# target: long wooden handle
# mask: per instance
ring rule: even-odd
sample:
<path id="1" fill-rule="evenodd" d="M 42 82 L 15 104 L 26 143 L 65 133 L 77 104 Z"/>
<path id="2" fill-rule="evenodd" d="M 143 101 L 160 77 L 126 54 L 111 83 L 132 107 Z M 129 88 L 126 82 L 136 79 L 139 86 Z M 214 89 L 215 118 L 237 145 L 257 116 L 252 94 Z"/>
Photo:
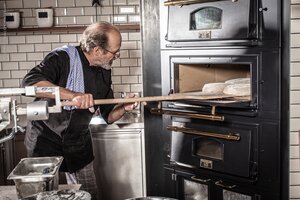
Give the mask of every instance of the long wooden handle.
<path id="1" fill-rule="evenodd" d="M 226 98 L 235 97 L 231 95 L 218 94 L 216 95 L 205 93 L 201 94 L 195 95 L 190 95 L 178 94 L 166 96 L 158 96 L 144 97 L 130 98 L 126 98 L 106 99 L 98 99 L 94 100 L 94 105 L 114 104 L 125 103 L 145 102 L 162 101 L 181 100 L 209 100 Z M 75 104 L 74 102 L 70 101 L 68 102 L 62 102 L 62 106 L 74 106 Z"/>

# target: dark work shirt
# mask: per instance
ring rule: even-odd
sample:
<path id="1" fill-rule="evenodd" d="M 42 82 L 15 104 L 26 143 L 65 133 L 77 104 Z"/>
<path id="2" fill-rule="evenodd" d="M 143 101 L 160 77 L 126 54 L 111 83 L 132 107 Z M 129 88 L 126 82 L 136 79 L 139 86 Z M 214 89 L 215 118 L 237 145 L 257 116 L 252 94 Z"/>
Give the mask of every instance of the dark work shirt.
<path id="1" fill-rule="evenodd" d="M 92 147 L 92 143 L 89 128 L 90 121 L 93 115 L 89 110 L 76 109 L 74 110 L 64 110 L 60 113 L 49 113 L 49 120 L 37 121 L 30 121 L 27 126 L 26 131 L 25 143 L 29 156 L 63 156 L 64 160 L 60 171 L 66 171 L 73 172 L 82 168 L 94 159 Z M 40 81 L 48 81 L 60 87 L 66 87 L 68 76 L 70 69 L 70 60 L 68 54 L 62 50 L 55 50 L 48 54 L 42 62 L 31 70 L 24 78 L 22 83 L 23 87 L 35 84 Z M 83 70 L 85 93 L 91 93 L 94 99 L 102 99 L 113 98 L 113 92 L 111 88 L 111 70 L 106 70 L 100 67 L 89 66 L 89 63 L 81 49 L 76 47 L 79 53 L 82 64 Z M 102 117 L 107 121 L 108 116 L 115 105 L 101 105 L 100 110 Z M 52 99 L 38 98 L 35 101 L 47 100 L 50 107 L 56 102 Z"/>

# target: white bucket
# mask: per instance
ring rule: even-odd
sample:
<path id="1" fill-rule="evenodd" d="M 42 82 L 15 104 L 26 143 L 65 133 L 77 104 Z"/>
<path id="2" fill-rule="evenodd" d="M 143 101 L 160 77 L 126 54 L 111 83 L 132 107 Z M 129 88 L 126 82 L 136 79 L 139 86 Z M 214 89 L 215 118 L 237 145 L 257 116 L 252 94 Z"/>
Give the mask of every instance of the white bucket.
<path id="1" fill-rule="evenodd" d="M 41 9 L 36 9 L 36 15 L 37 23 L 38 27 L 52 27 L 53 25 L 53 9 L 51 8 L 43 8 Z"/>
<path id="2" fill-rule="evenodd" d="M 4 18 L 5 16 L 4 22 L 5 20 L 5 25 L 6 27 L 11 29 L 15 28 L 19 28 L 20 24 L 20 12 L 7 12 L 5 13 L 4 14 Z"/>

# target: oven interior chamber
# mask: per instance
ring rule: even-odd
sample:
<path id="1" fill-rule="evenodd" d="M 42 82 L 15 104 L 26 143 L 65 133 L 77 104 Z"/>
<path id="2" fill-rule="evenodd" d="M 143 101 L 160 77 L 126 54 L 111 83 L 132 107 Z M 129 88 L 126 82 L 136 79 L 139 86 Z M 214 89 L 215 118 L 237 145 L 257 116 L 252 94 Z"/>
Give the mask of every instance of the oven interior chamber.
<path id="1" fill-rule="evenodd" d="M 207 83 L 222 83 L 229 80 L 233 79 L 242 78 L 250 78 L 250 68 L 249 64 L 176 64 L 174 67 L 174 92 L 178 93 L 191 92 L 197 92 L 202 90 L 203 86 Z"/>
<path id="2" fill-rule="evenodd" d="M 176 93 L 194 94 L 195 95 L 203 93 L 208 93 L 214 95 L 218 95 L 218 98 L 202 101 L 194 101 L 188 100 L 180 101 L 181 104 L 178 102 L 166 103 L 168 108 L 172 107 L 174 108 L 181 107 L 185 104 L 187 109 L 190 105 L 203 105 L 224 107 L 241 108 L 249 109 L 251 110 L 256 109 L 257 101 L 257 63 L 255 58 L 223 58 L 219 57 L 199 58 L 174 58 L 171 59 L 170 78 L 170 86 L 169 91 Z M 247 91 L 246 94 L 239 95 L 235 93 L 229 93 L 230 97 L 229 98 L 225 98 L 228 93 L 222 91 L 227 89 L 233 86 L 240 86 L 244 87 L 246 85 L 247 89 L 242 91 Z M 204 89 L 213 84 L 222 84 L 221 91 L 219 87 L 214 91 Z M 247 80 L 247 84 L 233 83 L 229 81 Z"/>

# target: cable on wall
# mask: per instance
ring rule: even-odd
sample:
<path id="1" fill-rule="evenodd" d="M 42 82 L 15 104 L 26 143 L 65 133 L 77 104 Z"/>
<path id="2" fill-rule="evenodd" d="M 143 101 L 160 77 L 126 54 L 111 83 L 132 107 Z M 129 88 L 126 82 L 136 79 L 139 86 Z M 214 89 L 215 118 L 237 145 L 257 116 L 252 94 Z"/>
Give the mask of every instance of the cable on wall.
<path id="1" fill-rule="evenodd" d="M 98 21 L 98 11 L 97 6 L 98 6 L 102 7 L 101 0 L 93 0 L 92 2 L 92 6 L 95 6 L 96 16 L 96 21 Z"/>

